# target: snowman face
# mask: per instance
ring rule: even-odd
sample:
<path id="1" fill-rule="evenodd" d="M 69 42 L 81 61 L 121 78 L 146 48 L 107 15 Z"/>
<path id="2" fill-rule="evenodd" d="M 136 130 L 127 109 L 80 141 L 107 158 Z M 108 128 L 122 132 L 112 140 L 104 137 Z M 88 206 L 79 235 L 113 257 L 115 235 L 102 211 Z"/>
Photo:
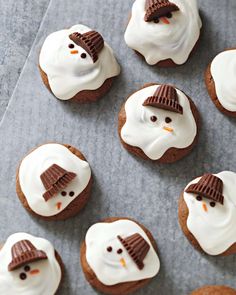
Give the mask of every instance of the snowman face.
<path id="1" fill-rule="evenodd" d="M 130 257 L 128 257 L 128 253 L 118 239 L 119 238 L 113 238 L 111 239 L 105 243 L 102 251 L 102 258 L 105 264 L 111 267 L 111 266 L 117 269 L 117 270 L 128 267 L 131 261 Z"/>
<path id="2" fill-rule="evenodd" d="M 30 290 L 33 287 L 37 288 L 37 286 L 39 286 L 44 283 L 43 282 L 45 277 L 49 275 L 50 275 L 50 270 L 47 266 L 49 261 L 45 260 L 40 260 L 42 261 L 31 262 L 33 263 L 28 263 L 21 267 L 11 272 L 14 278 L 14 281 L 17 285 L 24 286 L 26 289 L 28 285 Z"/>
<path id="3" fill-rule="evenodd" d="M 227 200 L 224 200 L 224 205 L 204 197 L 203 196 L 189 193 L 185 193 L 188 199 L 188 207 L 190 207 L 190 210 L 195 212 L 196 216 L 201 219 L 207 224 L 211 226 L 214 226 L 216 221 L 223 224 L 226 220 L 227 216 Z"/>
<path id="4" fill-rule="evenodd" d="M 48 200 L 46 203 L 47 206 L 51 207 L 51 208 L 55 213 L 56 214 L 60 212 L 66 208 L 70 202 L 72 202 L 77 196 L 75 192 L 77 190 L 76 187 L 78 181 L 79 180 L 75 179 L 71 181 L 66 188 L 65 188 L 55 196 Z"/>

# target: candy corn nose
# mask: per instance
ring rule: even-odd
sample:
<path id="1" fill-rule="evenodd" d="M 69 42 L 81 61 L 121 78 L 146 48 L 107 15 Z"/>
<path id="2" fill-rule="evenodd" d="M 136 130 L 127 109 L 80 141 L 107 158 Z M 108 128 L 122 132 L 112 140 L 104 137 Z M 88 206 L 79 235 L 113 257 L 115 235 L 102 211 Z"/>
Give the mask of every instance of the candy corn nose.
<path id="1" fill-rule="evenodd" d="M 166 17 L 161 17 L 160 19 L 162 20 L 164 24 L 170 24 L 170 23 Z"/>
<path id="2" fill-rule="evenodd" d="M 78 54 L 78 50 L 73 50 L 72 49 L 71 54 Z"/>
<path id="3" fill-rule="evenodd" d="M 57 204 L 56 202 L 57 209 L 60 210 L 62 205 L 61 201 L 60 203 L 59 201 Z"/>
<path id="4" fill-rule="evenodd" d="M 208 211 L 206 203 L 203 203 L 202 205 L 203 207 L 203 209 L 206 213 Z"/>
<path id="5" fill-rule="evenodd" d="M 126 267 L 126 263 L 123 257 L 122 259 L 121 257 L 120 262 L 122 266 L 122 267 Z"/>
<path id="6" fill-rule="evenodd" d="M 30 275 L 35 275 L 39 273 L 41 271 L 39 269 L 35 269 L 30 271 Z"/>
<path id="7" fill-rule="evenodd" d="M 163 129 L 169 132 L 173 132 L 173 129 L 169 127 L 165 126 L 164 125 Z"/>

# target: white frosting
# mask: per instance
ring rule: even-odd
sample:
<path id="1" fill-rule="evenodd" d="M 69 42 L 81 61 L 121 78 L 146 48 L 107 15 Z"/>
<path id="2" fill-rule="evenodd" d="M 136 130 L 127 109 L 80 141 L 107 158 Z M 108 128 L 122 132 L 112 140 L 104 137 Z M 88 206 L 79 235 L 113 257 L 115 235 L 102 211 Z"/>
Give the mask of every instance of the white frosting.
<path id="1" fill-rule="evenodd" d="M 102 86 L 106 79 L 119 75 L 120 71 L 120 68 L 114 56 L 113 50 L 105 43 L 103 48 L 99 55 L 98 61 L 94 63 L 92 59 L 86 51 L 81 47 L 75 44 L 69 37 L 70 34 L 75 32 L 84 33 L 92 30 L 85 25 L 75 25 L 69 29 L 55 32 L 49 35 L 46 39 L 43 45 L 40 53 L 39 64 L 43 71 L 47 74 L 50 86 L 52 91 L 56 97 L 62 100 L 69 100 L 78 93 L 83 90 L 95 90 Z M 70 44 L 74 44 L 73 50 L 78 50 L 79 54 L 71 54 L 71 49 L 67 46 Z M 87 57 L 84 59 L 80 58 L 82 53 L 86 53 Z"/>
<path id="2" fill-rule="evenodd" d="M 160 23 L 148 22 L 144 21 L 145 11 L 145 4 L 146 0 L 136 0 L 133 5 L 131 18 L 127 27 L 125 34 L 125 40 L 128 46 L 142 54 L 149 65 L 154 65 L 160 61 L 171 58 L 176 64 L 182 64 L 186 62 L 194 46 L 199 38 L 202 23 L 198 13 L 197 0 L 172 0 L 171 2 L 175 3 L 179 8 L 180 10 L 172 13 L 172 18 L 168 19 L 170 24 L 166 25 L 160 19 Z"/>
<path id="3" fill-rule="evenodd" d="M 153 95 L 158 85 L 153 85 L 139 90 L 129 97 L 125 104 L 126 122 L 121 131 L 121 136 L 124 142 L 132 146 L 139 147 L 150 159 L 155 160 L 160 159 L 168 149 L 172 147 L 179 148 L 186 148 L 192 144 L 197 134 L 197 125 L 190 107 L 190 104 L 188 99 L 184 93 L 177 89 L 176 88 L 180 104 L 183 108 L 183 114 L 176 113 L 150 106 L 143 106 L 143 103 L 148 97 Z M 172 118 L 172 122 L 168 124 L 164 122 L 166 117 Z M 153 123 L 150 119 L 151 116 L 157 116 L 157 121 Z M 173 129 L 173 132 L 166 131 L 163 127 L 169 127 Z"/>
<path id="4" fill-rule="evenodd" d="M 223 188 L 224 204 L 216 203 L 215 207 L 212 207 L 208 204 L 212 201 L 204 197 L 202 201 L 196 200 L 196 194 L 188 193 L 184 192 L 184 199 L 187 205 L 189 211 L 189 215 L 187 221 L 187 226 L 189 230 L 194 236 L 204 251 L 211 255 L 218 255 L 224 252 L 236 242 L 236 199 L 235 195 L 236 187 L 236 173 L 225 171 L 214 175 L 223 180 Z M 197 183 L 200 178 L 197 178 L 188 184 L 185 189 L 192 183 Z M 203 208 L 203 201 L 207 207 L 207 212 Z"/>
<path id="5" fill-rule="evenodd" d="M 61 212 L 77 197 L 79 198 L 80 193 L 86 188 L 91 177 L 91 170 L 88 162 L 82 160 L 72 153 L 69 149 L 62 145 L 53 143 L 54 144 L 45 144 L 37 148 L 25 157 L 20 165 L 19 172 L 19 180 L 22 192 L 26 198 L 29 205 L 32 210 L 39 215 L 44 216 L 53 216 Z M 63 191 L 67 192 L 67 196 L 63 197 L 60 193 L 47 201 L 42 197 L 46 190 L 39 176 L 48 169 L 52 164 L 56 164 L 68 171 L 76 173 L 77 175 L 68 185 Z M 68 193 L 72 191 L 74 192 L 74 196 L 70 197 Z M 59 210 L 57 205 L 60 201 L 61 207 Z"/>
<path id="6" fill-rule="evenodd" d="M 153 277 L 159 272 L 160 266 L 160 261 L 149 239 L 146 234 L 138 224 L 129 220 L 120 220 L 110 223 L 98 223 L 90 227 L 86 235 L 86 260 L 98 279 L 100 281 L 104 284 L 109 286 L 125 282 L 129 282 L 141 280 Z M 127 237 L 138 232 L 148 243 L 150 245 L 150 249 L 143 261 L 144 265 L 144 269 L 140 270 L 130 256 L 117 237 L 119 235 L 123 238 Z M 125 267 L 121 265 L 120 260 L 123 258 L 126 263 Z M 108 252 L 106 248 L 110 246 L 112 247 L 112 252 Z M 117 254 L 118 248 L 123 250 L 122 254 Z"/>
<path id="7" fill-rule="evenodd" d="M 228 50 L 221 53 L 216 56 L 212 62 L 211 67 L 211 74 L 213 78 L 215 84 L 216 94 L 219 101 L 224 108 L 232 112 L 236 112 L 236 49 L 232 50 Z"/>
<path id="8" fill-rule="evenodd" d="M 15 233 L 9 237 L 0 252 L 0 294 L 4 295 L 5 294 L 14 295 L 12 294 L 23 295 L 53 295 L 57 290 L 61 280 L 61 268 L 55 257 L 55 250 L 51 243 L 44 239 L 35 237 L 31 235 L 24 233 Z M 43 250 L 46 254 L 48 258 L 45 260 L 40 260 L 36 262 L 26 264 L 30 266 L 31 270 L 39 270 L 39 274 L 31 274 L 28 272 L 24 271 L 24 266 L 17 269 L 13 271 L 8 271 L 8 266 L 12 259 L 11 253 L 11 249 L 14 244 L 19 241 L 25 239 L 29 240 L 38 250 Z M 24 281 L 19 278 L 20 273 L 24 273 L 28 276 Z"/>

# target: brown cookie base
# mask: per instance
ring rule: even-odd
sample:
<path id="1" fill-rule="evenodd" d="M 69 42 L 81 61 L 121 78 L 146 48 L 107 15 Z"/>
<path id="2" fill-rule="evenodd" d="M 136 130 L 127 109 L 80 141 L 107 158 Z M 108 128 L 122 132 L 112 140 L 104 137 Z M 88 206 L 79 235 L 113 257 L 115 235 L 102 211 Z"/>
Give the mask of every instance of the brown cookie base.
<path id="1" fill-rule="evenodd" d="M 53 221 L 64 220 L 73 216 L 79 213 L 87 203 L 89 199 L 91 193 L 92 181 L 92 176 L 90 179 L 88 184 L 84 190 L 62 211 L 58 214 L 53 216 L 46 217 L 48 216 L 43 216 L 39 215 L 32 210 L 29 205 L 26 198 L 21 189 L 19 178 L 19 172 L 20 164 L 19 166 L 16 175 L 16 192 L 22 204 L 26 210 L 35 216 L 39 217 L 45 220 L 51 220 Z M 86 161 L 86 160 L 82 153 L 74 147 L 70 146 L 71 145 L 64 144 L 64 146 L 68 148 L 72 153 L 82 160 Z M 29 154 L 35 150 L 34 148 L 32 151 L 27 154 Z"/>
<path id="2" fill-rule="evenodd" d="M 124 142 L 121 136 L 121 131 L 126 122 L 125 102 L 123 105 L 119 113 L 118 120 L 118 131 L 120 139 L 121 142 L 125 149 L 126 149 L 131 153 L 146 160 L 149 160 L 156 163 L 172 163 L 177 161 L 181 159 L 191 152 L 191 151 L 197 143 L 200 123 L 200 116 L 198 111 L 195 105 L 191 99 L 186 95 L 188 97 L 193 115 L 196 122 L 197 128 L 197 135 L 196 135 L 194 140 L 191 145 L 185 148 L 180 149 L 172 147 L 173 148 L 168 149 L 160 159 L 156 160 L 151 160 L 139 147 L 135 147 L 128 144 Z M 150 83 L 146 84 L 140 89 L 138 91 L 144 88 L 154 85 L 156 85 L 156 83 Z M 133 95 L 132 93 L 127 99 L 126 101 L 127 101 L 129 97 Z"/>
<path id="3" fill-rule="evenodd" d="M 236 112 L 233 112 L 228 110 L 223 107 L 218 98 L 216 93 L 216 89 L 214 80 L 211 73 L 211 63 L 210 63 L 207 68 L 205 74 L 205 81 L 206 87 L 208 91 L 210 97 L 213 102 L 219 111 L 228 116 L 235 117 L 236 117 Z M 231 50 L 235 50 L 236 48 L 231 48 L 224 51 Z"/>
<path id="4" fill-rule="evenodd" d="M 97 101 L 99 99 L 105 95 L 110 89 L 112 85 L 113 81 L 115 77 L 111 77 L 113 78 L 108 78 L 103 84 L 101 87 L 95 90 L 85 90 L 81 91 L 75 95 L 75 96 L 68 100 L 71 101 L 72 101 L 80 103 L 88 103 Z M 42 79 L 45 85 L 51 93 L 55 96 L 53 93 L 49 84 L 49 82 L 47 74 L 41 69 L 40 65 L 39 64 L 39 68 Z"/>
<path id="5" fill-rule="evenodd" d="M 225 286 L 205 286 L 203 287 L 198 289 L 192 292 L 190 295 L 236 295 L 236 290 L 233 289 L 229 287 Z"/>
<path id="6" fill-rule="evenodd" d="M 198 242 L 194 236 L 189 230 L 187 226 L 187 221 L 189 213 L 189 211 L 186 203 L 183 196 L 183 191 L 182 193 L 179 202 L 178 211 L 178 215 L 179 223 L 183 232 L 189 241 L 194 247 L 196 249 L 201 252 L 203 252 L 205 253 Z M 234 243 L 231 247 L 224 252 L 219 255 L 215 255 L 218 256 L 227 256 L 236 253 L 236 243 Z"/>
<path id="7" fill-rule="evenodd" d="M 132 293 L 148 284 L 149 283 L 151 279 L 146 279 L 138 281 L 132 282 L 122 283 L 111 286 L 107 286 L 101 283 L 98 279 L 93 271 L 90 267 L 86 259 L 86 246 L 85 241 L 84 241 L 81 246 L 80 255 L 81 263 L 83 271 L 87 280 L 93 287 L 102 292 L 106 294 L 117 295 L 124 295 Z M 130 220 L 136 222 L 144 231 L 147 235 L 150 240 L 152 245 L 157 252 L 157 246 L 155 241 L 151 233 L 145 227 L 134 220 L 133 219 L 125 218 L 119 218 L 111 217 L 113 218 L 108 218 L 102 221 L 104 222 L 111 223 L 115 221 L 123 219 L 126 220 Z"/>

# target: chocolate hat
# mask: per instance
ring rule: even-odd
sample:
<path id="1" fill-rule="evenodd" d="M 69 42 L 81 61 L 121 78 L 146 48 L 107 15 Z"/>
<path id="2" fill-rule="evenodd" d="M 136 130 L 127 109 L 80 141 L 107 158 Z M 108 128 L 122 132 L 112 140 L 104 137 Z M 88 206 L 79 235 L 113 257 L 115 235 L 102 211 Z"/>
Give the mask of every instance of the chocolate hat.
<path id="1" fill-rule="evenodd" d="M 213 201 L 218 202 L 223 205 L 224 201 L 224 196 L 222 195 L 223 189 L 223 182 L 221 179 L 214 175 L 210 174 L 206 174 L 201 177 L 201 178 L 197 183 L 189 185 L 187 189 L 185 191 L 188 193 L 192 193 L 200 195 Z"/>
<path id="2" fill-rule="evenodd" d="M 177 92 L 175 88 L 169 85 L 160 85 L 156 90 L 153 96 L 149 97 L 144 101 L 143 106 L 151 106 L 167 110 L 178 113 L 183 114 L 183 109 L 179 102 L 178 96 Z"/>
<path id="3" fill-rule="evenodd" d="M 94 31 L 90 31 L 83 34 L 76 32 L 72 34 L 69 35 L 69 38 L 75 43 L 79 46 L 80 46 L 87 51 L 86 52 L 90 55 L 93 60 L 94 64 L 98 59 L 98 56 L 99 52 L 103 49 L 104 45 L 104 40 L 102 36 L 98 32 Z"/>
<path id="4" fill-rule="evenodd" d="M 59 192 L 67 186 L 76 176 L 76 174 L 72 172 L 69 172 L 62 168 L 56 164 L 54 164 L 51 166 L 44 172 L 40 175 L 41 180 L 46 190 L 46 191 L 43 195 L 43 196 L 46 202 L 47 201 L 53 197 Z"/>
<path id="5" fill-rule="evenodd" d="M 176 4 L 172 3 L 167 0 L 146 0 L 145 9 L 146 11 L 145 18 L 144 18 L 146 22 L 154 21 L 155 20 L 159 19 L 159 18 L 167 15 L 172 12 L 180 10 Z"/>
<path id="6" fill-rule="evenodd" d="M 118 237 L 118 238 L 129 254 L 140 270 L 142 270 L 144 267 L 143 261 L 147 254 L 150 248 L 150 246 L 146 241 L 140 234 L 136 233 L 124 239 L 119 236 Z"/>
<path id="7" fill-rule="evenodd" d="M 35 261 L 47 259 L 47 256 L 45 252 L 40 250 L 37 250 L 33 244 L 28 240 L 22 240 L 15 243 L 12 247 L 11 252 L 12 256 L 12 260 L 8 266 L 8 271 L 12 271 L 18 268 L 27 263 L 33 262 Z"/>

